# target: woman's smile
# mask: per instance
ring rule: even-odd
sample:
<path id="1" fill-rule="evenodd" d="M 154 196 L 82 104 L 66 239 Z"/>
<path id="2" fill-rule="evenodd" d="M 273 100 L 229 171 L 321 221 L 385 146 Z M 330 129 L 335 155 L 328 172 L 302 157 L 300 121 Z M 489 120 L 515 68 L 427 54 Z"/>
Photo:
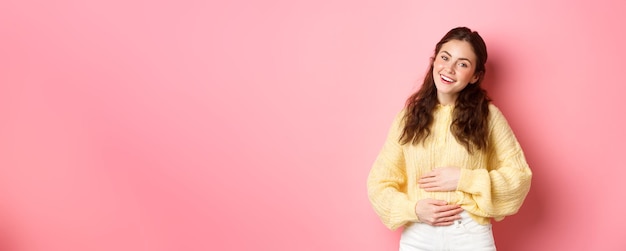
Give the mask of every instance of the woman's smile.
<path id="1" fill-rule="evenodd" d="M 440 76 L 442 80 L 443 83 L 448 84 L 452 84 L 457 81 L 453 79 L 442 74 Z"/>

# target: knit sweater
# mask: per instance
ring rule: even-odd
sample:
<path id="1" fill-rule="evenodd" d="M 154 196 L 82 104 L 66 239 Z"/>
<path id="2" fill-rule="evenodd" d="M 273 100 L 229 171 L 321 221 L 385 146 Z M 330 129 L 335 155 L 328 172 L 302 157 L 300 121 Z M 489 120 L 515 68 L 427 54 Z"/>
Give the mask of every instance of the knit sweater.
<path id="1" fill-rule="evenodd" d="M 385 142 L 370 171 L 367 182 L 369 199 L 375 211 L 387 227 L 393 230 L 419 221 L 414 209 L 418 200 L 430 198 L 446 201 L 450 204 L 458 204 L 475 220 L 481 224 L 488 224 L 492 218 L 499 222 L 506 216 L 514 214 L 519 210 L 530 188 L 532 174 L 526 161 L 522 149 L 504 116 L 495 105 L 490 104 L 489 108 L 487 149 L 482 151 L 476 150 L 471 154 L 458 142 L 450 130 L 454 105 L 438 105 L 433 113 L 434 118 L 431 129 L 431 134 L 420 144 L 400 144 L 399 139 L 404 127 L 404 109 L 397 115 L 392 124 Z M 460 167 L 460 177 L 456 191 L 440 192 L 427 192 L 420 188 L 417 182 L 420 177 L 436 168 L 446 166 Z"/>

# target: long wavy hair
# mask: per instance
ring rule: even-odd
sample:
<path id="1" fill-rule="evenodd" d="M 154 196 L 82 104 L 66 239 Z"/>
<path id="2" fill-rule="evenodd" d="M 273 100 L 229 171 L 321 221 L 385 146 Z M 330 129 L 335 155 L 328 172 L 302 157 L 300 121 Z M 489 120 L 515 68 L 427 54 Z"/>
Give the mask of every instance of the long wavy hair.
<path id="1" fill-rule="evenodd" d="M 418 144 L 424 141 L 431 133 L 431 126 L 433 122 L 433 111 L 439 103 L 433 75 L 434 59 L 444 44 L 451 40 L 457 40 L 469 42 L 477 59 L 475 72 L 479 77 L 475 83 L 468 84 L 459 94 L 455 102 L 452 122 L 450 128 L 457 141 L 466 148 L 469 153 L 473 153 L 473 150 L 483 150 L 487 148 L 489 104 L 491 100 L 481 85 L 486 71 L 485 66 L 487 59 L 487 51 L 485 42 L 477 32 L 465 27 L 458 27 L 451 30 L 436 44 L 434 56 L 431 60 L 430 66 L 419 90 L 408 98 L 405 105 L 406 111 L 404 118 L 405 125 L 400 138 L 401 144 Z"/>

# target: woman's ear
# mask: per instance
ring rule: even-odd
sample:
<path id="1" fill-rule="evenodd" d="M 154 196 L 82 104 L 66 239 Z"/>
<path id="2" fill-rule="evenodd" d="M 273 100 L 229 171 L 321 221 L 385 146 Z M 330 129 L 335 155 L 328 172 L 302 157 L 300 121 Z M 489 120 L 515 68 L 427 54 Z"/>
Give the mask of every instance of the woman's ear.
<path id="1" fill-rule="evenodd" d="M 478 82 L 478 80 L 482 77 L 483 73 L 482 71 L 480 72 L 478 72 L 474 74 L 470 82 L 470 84 L 474 84 Z"/>

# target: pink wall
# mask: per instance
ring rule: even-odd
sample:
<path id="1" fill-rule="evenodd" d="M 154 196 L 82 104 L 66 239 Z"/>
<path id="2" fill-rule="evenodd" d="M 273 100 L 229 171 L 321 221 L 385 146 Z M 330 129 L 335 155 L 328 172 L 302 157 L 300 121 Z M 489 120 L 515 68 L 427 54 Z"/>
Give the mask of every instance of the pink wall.
<path id="1" fill-rule="evenodd" d="M 623 28 L 626 6 L 618 1 L 458 1 L 305 1 L 59 1 L 7 1 L 0 2 L 0 250 L 396 250 L 399 233 L 385 230 L 367 201 L 365 181 L 370 167 L 381 146 L 391 119 L 422 78 L 435 43 L 449 29 L 460 24 L 478 30 L 488 42 L 490 57 L 486 87 L 515 130 L 535 174 L 532 189 L 520 213 L 494 225 L 499 250 L 626 250 L 626 223 L 623 187 L 626 171 L 621 147 L 626 140 L 624 115 L 625 99 Z"/>

